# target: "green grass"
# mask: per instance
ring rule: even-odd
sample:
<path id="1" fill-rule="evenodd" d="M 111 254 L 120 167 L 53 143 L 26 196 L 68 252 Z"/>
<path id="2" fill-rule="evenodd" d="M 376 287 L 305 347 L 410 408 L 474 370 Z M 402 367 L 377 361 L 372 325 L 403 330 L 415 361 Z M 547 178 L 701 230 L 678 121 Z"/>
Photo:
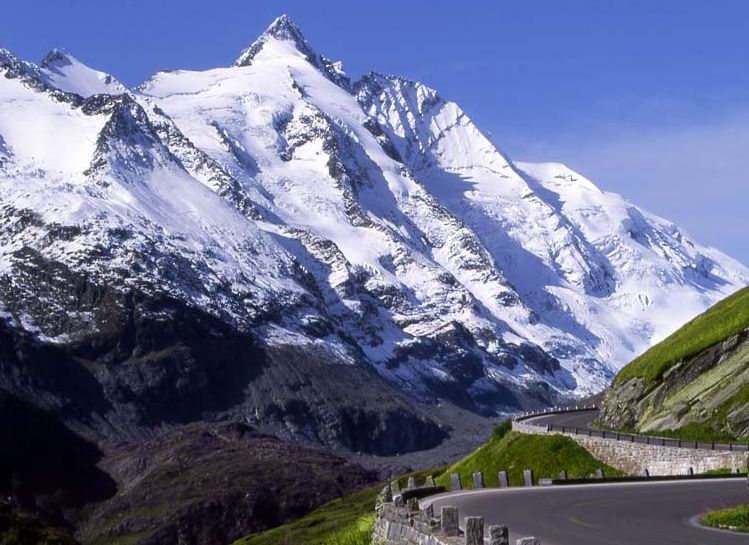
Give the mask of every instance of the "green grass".
<path id="1" fill-rule="evenodd" d="M 483 471 L 485 486 L 498 486 L 498 471 L 503 470 L 507 471 L 511 487 L 519 485 L 523 482 L 523 469 L 533 469 L 535 478 L 557 478 L 562 470 L 567 470 L 569 478 L 581 478 L 593 476 L 597 468 L 602 468 L 607 476 L 623 476 L 621 472 L 599 461 L 570 438 L 559 435 L 529 435 L 511 431 L 511 422 L 506 422 L 495 430 L 489 441 L 478 449 L 449 468 L 436 479 L 437 483 L 449 487 L 450 473 L 458 473 L 465 488 L 472 488 L 472 474 L 477 471 Z"/>
<path id="2" fill-rule="evenodd" d="M 372 531 L 374 524 L 376 514 L 373 512 L 368 515 L 362 515 L 352 524 L 346 526 L 341 530 L 337 530 L 333 532 L 323 541 L 321 545 L 371 545 Z"/>
<path id="3" fill-rule="evenodd" d="M 385 481 L 349 496 L 337 499 L 319 508 L 298 520 L 264 532 L 247 536 L 236 541 L 232 545 L 369 545 L 371 533 L 375 518 L 374 511 L 376 499 L 385 483 Z M 420 484 L 427 475 L 441 470 L 426 470 L 401 476 L 399 479 L 401 486 L 405 487 L 408 476 L 414 476 Z"/>
<path id="4" fill-rule="evenodd" d="M 660 430 L 651 432 L 639 433 L 646 435 L 678 439 L 685 441 L 746 444 L 749 443 L 749 438 L 737 438 L 722 431 L 712 428 L 712 422 L 716 421 L 712 419 L 710 421 L 702 422 L 691 422 L 680 428 L 673 430 Z"/>
<path id="5" fill-rule="evenodd" d="M 657 383 L 678 363 L 727 338 L 749 327 L 749 288 L 744 288 L 715 305 L 685 325 L 663 341 L 653 347 L 622 369 L 614 380 L 614 386 L 634 377 L 643 377 L 647 387 Z"/>
<path id="6" fill-rule="evenodd" d="M 729 475 L 733 474 L 733 470 L 730 468 L 719 468 L 715 469 L 711 469 L 704 472 L 704 475 Z"/>
<path id="7" fill-rule="evenodd" d="M 681 428 L 668 430 L 642 431 L 630 428 L 626 428 L 615 430 L 599 422 L 595 422 L 592 427 L 607 431 L 617 431 L 623 433 L 635 434 L 644 436 L 661 437 L 672 439 L 680 439 L 687 442 L 692 441 L 697 441 L 701 443 L 715 442 L 717 444 L 725 444 L 729 443 L 742 444 L 749 444 L 749 438 L 738 438 L 723 431 L 714 429 L 713 424 L 720 417 L 716 417 L 704 422 L 690 422 Z"/>
<path id="8" fill-rule="evenodd" d="M 749 504 L 737 507 L 720 510 L 712 510 L 707 512 L 702 518 L 702 523 L 708 526 L 717 528 L 728 529 L 745 532 L 749 532 Z"/>

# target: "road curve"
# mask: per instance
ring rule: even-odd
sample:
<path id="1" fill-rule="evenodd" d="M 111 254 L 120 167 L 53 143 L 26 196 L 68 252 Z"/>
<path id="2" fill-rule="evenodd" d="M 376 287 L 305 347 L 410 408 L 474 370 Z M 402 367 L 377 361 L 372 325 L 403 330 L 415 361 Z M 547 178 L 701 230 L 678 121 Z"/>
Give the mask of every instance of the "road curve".
<path id="1" fill-rule="evenodd" d="M 749 502 L 749 491 L 745 477 L 714 480 L 692 480 L 638 483 L 614 483 L 525 488 L 489 489 L 442 494 L 421 500 L 422 506 L 432 502 L 437 514 L 442 505 L 458 506 L 462 526 L 464 516 L 483 516 L 486 525 L 501 524 L 510 527 L 511 543 L 521 537 L 532 536 L 540 538 L 542 545 L 749 545 L 749 535 L 703 528 L 694 523 L 695 517 L 709 509 L 730 507 Z"/>
<path id="2" fill-rule="evenodd" d="M 542 425 L 551 424 L 555 426 L 563 426 L 571 428 L 577 428 L 580 430 L 586 430 L 591 429 L 591 423 L 597 419 L 599 415 L 599 409 L 584 410 L 565 412 L 551 414 L 528 418 L 523 421 L 526 423 L 536 425 Z"/>

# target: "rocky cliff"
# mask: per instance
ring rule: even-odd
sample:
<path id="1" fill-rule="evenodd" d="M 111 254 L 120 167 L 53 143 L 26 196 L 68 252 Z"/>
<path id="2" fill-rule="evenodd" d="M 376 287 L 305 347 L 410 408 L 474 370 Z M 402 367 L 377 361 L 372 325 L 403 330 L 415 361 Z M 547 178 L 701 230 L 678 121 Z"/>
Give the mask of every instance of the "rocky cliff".
<path id="1" fill-rule="evenodd" d="M 628 366 L 624 368 L 604 397 L 601 407 L 601 420 L 606 424 L 617 429 L 634 429 L 647 432 L 658 431 L 672 431 L 695 438 L 714 439 L 749 438 L 749 289 L 745 289 L 715 306 L 706 313 L 688 324 Z"/>

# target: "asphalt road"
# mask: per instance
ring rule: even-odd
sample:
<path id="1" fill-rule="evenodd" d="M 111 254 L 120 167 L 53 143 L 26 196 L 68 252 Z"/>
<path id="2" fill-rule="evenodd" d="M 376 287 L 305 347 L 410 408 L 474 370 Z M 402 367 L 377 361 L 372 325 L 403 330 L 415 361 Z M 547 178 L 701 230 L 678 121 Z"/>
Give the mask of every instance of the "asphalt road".
<path id="1" fill-rule="evenodd" d="M 526 488 L 488 489 L 443 494 L 422 500 L 422 505 L 432 502 L 437 514 L 442 505 L 458 506 L 462 524 L 465 516 L 484 516 L 485 525 L 500 524 L 510 527 L 511 543 L 521 537 L 533 536 L 540 538 L 543 545 L 713 545 L 736 544 L 749 545 L 749 535 L 709 529 L 697 525 L 693 520 L 708 509 L 730 507 L 749 502 L 749 491 L 745 477 L 732 479 L 577 485 Z"/>
<path id="2" fill-rule="evenodd" d="M 552 424 L 556 426 L 576 427 L 581 430 L 585 430 L 589 428 L 591 423 L 598 418 L 599 413 L 598 409 L 592 409 L 590 410 L 578 411 L 541 416 L 528 419 L 524 421 L 530 424 L 539 425 Z"/>

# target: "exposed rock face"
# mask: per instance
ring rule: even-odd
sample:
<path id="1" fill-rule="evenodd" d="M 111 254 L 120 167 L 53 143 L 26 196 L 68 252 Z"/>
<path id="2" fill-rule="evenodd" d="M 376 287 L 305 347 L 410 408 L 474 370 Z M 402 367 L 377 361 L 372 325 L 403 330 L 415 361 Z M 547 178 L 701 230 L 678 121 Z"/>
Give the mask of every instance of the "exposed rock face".
<path id="1" fill-rule="evenodd" d="M 139 545 L 177 545 L 184 542 L 202 545 L 229 543 L 245 535 L 270 528 L 299 517 L 320 505 L 374 482 L 375 476 L 359 467 L 329 454 L 288 444 L 273 437 L 263 435 L 242 424 L 223 423 L 219 424 L 192 424 L 143 443 L 120 447 L 108 452 L 103 466 L 119 483 L 117 495 L 89 511 L 78 533 L 82 541 L 113 540 L 126 537 Z"/>
<path id="2" fill-rule="evenodd" d="M 334 365 L 322 350 L 264 346 L 216 318 L 169 297 L 135 292 L 123 294 L 85 283 L 85 279 L 64 276 L 64 270 L 54 270 L 61 296 L 69 298 L 78 293 L 80 311 L 91 314 L 95 332 L 63 346 L 40 343 L 30 334 L 0 322 L 0 388 L 18 392 L 38 405 L 59 415 L 70 427 L 91 438 L 123 441 L 146 438 L 165 428 L 197 420 L 240 419 L 283 437 L 383 455 L 435 447 L 448 433 L 429 418 L 426 408 L 417 407 L 367 368 Z"/>
<path id="3" fill-rule="evenodd" d="M 735 437 L 749 437 L 749 329 L 712 346 L 674 367 L 659 381 L 646 389 L 644 379 L 635 377 L 613 386 L 606 394 L 601 405 L 601 421 L 615 429 L 636 429 L 642 431 L 676 430 L 694 423 L 720 434 Z"/>

